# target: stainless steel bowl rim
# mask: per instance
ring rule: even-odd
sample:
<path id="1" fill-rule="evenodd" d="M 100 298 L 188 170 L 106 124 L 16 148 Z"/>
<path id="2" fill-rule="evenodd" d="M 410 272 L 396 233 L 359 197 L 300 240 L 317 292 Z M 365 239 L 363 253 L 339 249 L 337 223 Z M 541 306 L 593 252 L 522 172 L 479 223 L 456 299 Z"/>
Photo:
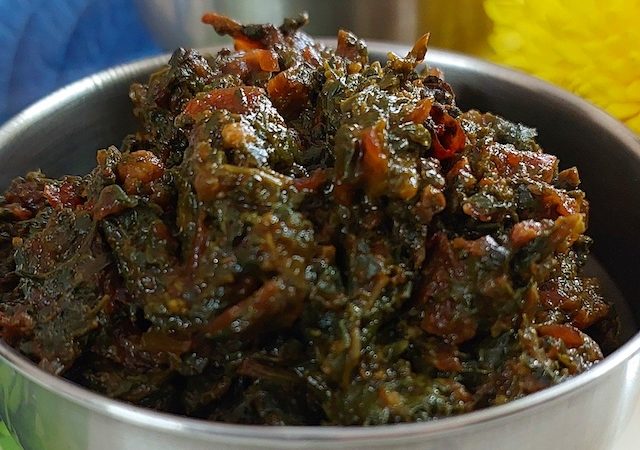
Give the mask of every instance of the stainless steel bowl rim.
<path id="1" fill-rule="evenodd" d="M 460 415 L 427 422 L 368 427 L 312 426 L 280 426 L 276 427 L 219 423 L 163 413 L 131 405 L 102 396 L 42 370 L 5 343 L 0 340 L 0 357 L 6 360 L 21 374 L 40 386 L 57 393 L 70 401 L 120 421 L 162 431 L 169 431 L 186 435 L 220 436 L 245 442 L 255 440 L 305 441 L 309 442 L 389 439 L 419 435 L 435 435 L 480 425 L 486 422 L 523 412 L 581 389 L 587 389 L 590 384 L 640 352 L 640 333 L 636 333 L 632 338 L 588 371 L 549 388 L 508 403 Z M 595 106 L 570 93 L 529 75 L 468 56 L 430 48 L 427 57 L 427 64 L 435 66 L 444 63 L 471 71 L 490 74 L 496 78 L 535 92 L 544 92 L 588 113 L 593 119 L 628 144 L 635 154 L 640 158 L 640 144 L 634 134 L 624 125 Z M 125 74 L 138 74 L 151 71 L 165 63 L 170 55 L 162 55 L 115 67 L 77 81 L 56 91 L 24 110 L 0 128 L 0 142 L 8 142 L 24 129 L 25 124 L 38 122 L 38 118 L 48 116 L 63 102 L 73 98 L 81 98 L 102 85 Z M 371 51 L 405 53 L 408 47 L 369 40 L 368 46 Z M 205 51 L 216 51 L 217 47 Z M 334 45 L 331 39 L 327 44 Z"/>

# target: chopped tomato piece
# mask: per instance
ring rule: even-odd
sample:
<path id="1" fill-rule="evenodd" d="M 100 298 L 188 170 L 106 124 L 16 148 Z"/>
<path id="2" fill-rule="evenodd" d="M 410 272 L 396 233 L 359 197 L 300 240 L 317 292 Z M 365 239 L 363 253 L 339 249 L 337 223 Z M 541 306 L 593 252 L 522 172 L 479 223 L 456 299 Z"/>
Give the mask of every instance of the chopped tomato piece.
<path id="1" fill-rule="evenodd" d="M 585 342 L 581 332 L 573 326 L 564 324 L 545 324 L 537 327 L 537 331 L 542 336 L 550 336 L 562 340 L 567 347 L 572 348 L 580 347 Z"/>
<path id="2" fill-rule="evenodd" d="M 327 177 L 326 170 L 322 169 L 317 169 L 308 177 L 298 178 L 294 179 L 293 183 L 298 191 L 306 190 L 313 191 L 317 189 L 321 186 L 327 181 Z"/>
<path id="3" fill-rule="evenodd" d="M 339 204 L 347 206 L 351 205 L 353 202 L 353 194 L 354 196 L 353 186 L 347 183 L 337 183 L 334 187 L 333 192 L 334 200 Z"/>
<path id="4" fill-rule="evenodd" d="M 258 87 L 250 86 L 239 86 L 241 87 L 221 88 L 212 90 L 206 93 L 202 96 L 197 97 L 188 102 L 183 112 L 189 116 L 194 117 L 206 110 L 211 109 L 226 109 L 232 113 L 243 114 L 249 111 L 257 102 L 258 98 L 264 94 L 264 90 Z"/>
<path id="5" fill-rule="evenodd" d="M 293 114 L 302 109 L 308 100 L 310 87 L 301 81 L 296 75 L 295 68 L 291 68 L 279 73 L 268 82 L 267 87 L 267 92 L 269 97 L 280 113 L 286 116 Z"/>
<path id="6" fill-rule="evenodd" d="M 131 153 L 125 153 L 117 166 L 117 175 L 125 190 L 129 194 L 135 194 L 140 186 L 144 185 L 161 177 L 164 173 L 164 166 L 162 162 L 154 153 L 144 150 L 139 150 Z"/>
<path id="7" fill-rule="evenodd" d="M 379 135 L 380 131 L 378 126 L 366 128 L 362 133 L 361 141 L 362 155 L 362 164 L 364 171 L 364 177 L 370 194 L 379 195 L 386 185 L 386 176 L 388 169 L 388 161 Z"/>
<path id="8" fill-rule="evenodd" d="M 43 193 L 49 204 L 54 208 L 69 207 L 73 208 L 83 203 L 79 190 L 79 185 L 75 185 L 67 181 L 65 181 L 59 186 L 52 184 L 48 184 L 43 188 Z"/>
<path id="9" fill-rule="evenodd" d="M 532 220 L 525 220 L 515 224 L 511 232 L 510 238 L 516 248 L 522 247 L 539 235 L 543 229 L 542 223 Z"/>
<path id="10" fill-rule="evenodd" d="M 433 98 L 428 97 L 419 101 L 415 108 L 407 115 L 406 120 L 414 123 L 419 124 L 423 123 L 429 116 L 433 103 Z"/>
<path id="11" fill-rule="evenodd" d="M 409 57 L 413 58 L 418 62 L 422 62 L 426 54 L 430 35 L 429 33 L 425 33 L 417 40 L 408 55 Z"/>
<path id="12" fill-rule="evenodd" d="M 263 49 L 264 47 L 261 42 L 251 40 L 243 37 L 239 37 L 234 39 L 234 49 L 238 51 L 245 51 L 255 49 Z"/>
<path id="13" fill-rule="evenodd" d="M 263 71 L 268 72 L 274 72 L 279 71 L 278 57 L 273 51 L 261 49 L 252 49 L 247 51 L 243 57 L 250 68 L 258 68 Z"/>
<path id="14" fill-rule="evenodd" d="M 17 220 L 26 220 L 32 218 L 34 214 L 29 210 L 21 205 L 17 203 L 11 203 L 5 206 Z"/>
<path id="15" fill-rule="evenodd" d="M 336 55 L 340 56 L 354 62 L 366 63 L 367 59 L 367 54 L 366 47 L 363 41 L 359 39 L 351 32 L 343 30 L 339 30 L 338 35 L 336 51 Z"/>

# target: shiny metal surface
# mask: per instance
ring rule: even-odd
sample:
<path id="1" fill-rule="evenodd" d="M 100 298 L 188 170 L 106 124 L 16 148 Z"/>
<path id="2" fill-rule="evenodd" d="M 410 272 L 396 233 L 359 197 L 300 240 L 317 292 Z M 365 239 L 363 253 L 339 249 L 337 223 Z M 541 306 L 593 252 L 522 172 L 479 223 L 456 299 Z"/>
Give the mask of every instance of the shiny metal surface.
<path id="1" fill-rule="evenodd" d="M 499 449 L 537 450 L 543 448 L 576 449 L 606 449 L 617 432 L 626 422 L 640 392 L 640 334 L 635 334 L 619 349 L 588 372 L 562 384 L 505 405 L 428 423 L 375 427 L 260 427 L 213 423 L 153 412 L 106 399 L 39 370 L 5 345 L 0 343 L 0 416 L 27 450 L 108 450 L 171 449 L 312 448 Z M 640 301 L 636 293 L 640 271 L 638 260 L 640 245 L 636 232 L 640 227 L 640 144 L 622 124 L 572 95 L 530 77 L 471 58 L 430 50 L 427 58 L 430 64 L 442 68 L 457 92 L 460 106 L 489 110 L 539 128 L 542 146 L 559 155 L 564 167 L 578 165 L 591 203 L 591 234 L 596 240 L 595 252 L 625 300 L 630 334 L 637 333 Z M 132 80 L 142 79 L 167 58 L 162 57 L 113 69 L 74 84 L 32 106 L 0 130 L 0 189 L 13 177 L 38 167 L 53 175 L 84 172 L 94 165 L 95 149 L 119 142 L 135 125 L 129 110 L 127 87 Z M 371 53 L 381 58 L 389 49 L 401 54 L 407 50 L 390 44 L 370 44 Z"/>
<path id="2" fill-rule="evenodd" d="M 180 46 L 197 48 L 228 42 L 227 38 L 218 36 L 210 27 L 202 26 L 201 21 L 202 14 L 207 11 L 215 11 L 233 18 L 244 23 L 281 23 L 284 17 L 292 17 L 306 10 L 310 16 L 310 22 L 305 27 L 305 32 L 317 36 L 335 36 L 340 28 L 351 30 L 363 37 L 388 41 L 412 42 L 418 33 L 418 3 L 433 0 L 405 0 L 399 1 L 375 0 L 267 0 L 224 0 L 134 0 L 141 16 L 156 40 L 166 49 L 170 50 Z"/>

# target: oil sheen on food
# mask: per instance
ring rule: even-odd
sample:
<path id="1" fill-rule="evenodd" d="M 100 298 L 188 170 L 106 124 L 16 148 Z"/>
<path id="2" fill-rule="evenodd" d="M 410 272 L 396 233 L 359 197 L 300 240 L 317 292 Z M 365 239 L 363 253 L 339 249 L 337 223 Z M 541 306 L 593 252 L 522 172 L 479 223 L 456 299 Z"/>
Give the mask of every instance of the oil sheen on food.
<path id="1" fill-rule="evenodd" d="M 618 324 L 613 308 L 600 294 L 597 280 L 581 275 L 591 241 L 587 236 L 588 204 L 576 168 L 559 169 L 559 160 L 536 144 L 536 131 L 488 113 L 458 109 L 453 91 L 436 68 L 423 67 L 428 37 L 423 35 L 407 55 L 389 54 L 387 61 L 370 61 L 365 43 L 349 32 L 340 31 L 335 50 L 324 47 L 299 30 L 307 17 L 288 18 L 283 25 L 242 25 L 214 13 L 202 19 L 233 40 L 235 49 L 209 55 L 181 48 L 144 84 L 132 84 L 129 95 L 140 127 L 120 145 L 97 151 L 97 167 L 87 175 L 52 179 L 37 171 L 15 179 L 0 198 L 0 336 L 43 369 L 110 397 L 153 409 L 216 421 L 277 425 L 367 425 L 430 420 L 504 403 L 556 384 L 590 368 L 615 347 Z"/>

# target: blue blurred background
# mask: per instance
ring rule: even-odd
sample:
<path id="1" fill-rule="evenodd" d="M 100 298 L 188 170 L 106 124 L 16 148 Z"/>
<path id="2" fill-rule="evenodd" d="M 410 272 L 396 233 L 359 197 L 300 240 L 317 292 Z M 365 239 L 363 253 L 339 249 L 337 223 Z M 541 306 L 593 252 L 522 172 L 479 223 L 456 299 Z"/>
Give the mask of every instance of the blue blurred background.
<path id="1" fill-rule="evenodd" d="M 452 0 L 447 1 L 415 0 L 390 1 L 386 0 L 0 0 L 0 124 L 30 104 L 59 87 L 107 67 L 180 47 L 203 47 L 230 42 L 228 38 L 217 37 L 211 28 L 200 24 L 202 13 L 209 10 L 221 12 L 246 23 L 279 22 L 284 18 L 308 10 L 311 20 L 304 30 L 315 36 L 335 36 L 339 28 L 351 29 L 362 37 L 410 43 L 426 29 L 433 31 L 431 44 L 471 52 L 467 42 L 484 44 L 488 26 L 487 18 L 482 15 L 482 1 Z M 453 23 L 468 16 L 474 26 L 451 27 Z M 465 8 L 452 7 L 452 3 L 466 4 Z"/>
<path id="2" fill-rule="evenodd" d="M 92 73 L 116 64 L 162 52 L 160 46 L 155 43 L 131 0 L 0 0 L 0 123 L 5 121 L 31 103 L 55 89 Z"/>
<path id="3" fill-rule="evenodd" d="M 204 11 L 217 11 L 246 23 L 280 22 L 285 17 L 307 10 L 312 18 L 304 31 L 316 36 L 335 36 L 339 28 L 352 30 L 362 37 L 410 43 L 426 30 L 432 31 L 431 45 L 481 54 L 490 25 L 479 0 L 404 0 L 400 1 L 378 0 L 0 0 L 0 124 L 30 104 L 59 87 L 107 67 L 174 49 L 178 47 L 205 47 L 229 42 L 228 38 L 218 37 L 210 27 L 201 25 L 200 19 Z"/>

